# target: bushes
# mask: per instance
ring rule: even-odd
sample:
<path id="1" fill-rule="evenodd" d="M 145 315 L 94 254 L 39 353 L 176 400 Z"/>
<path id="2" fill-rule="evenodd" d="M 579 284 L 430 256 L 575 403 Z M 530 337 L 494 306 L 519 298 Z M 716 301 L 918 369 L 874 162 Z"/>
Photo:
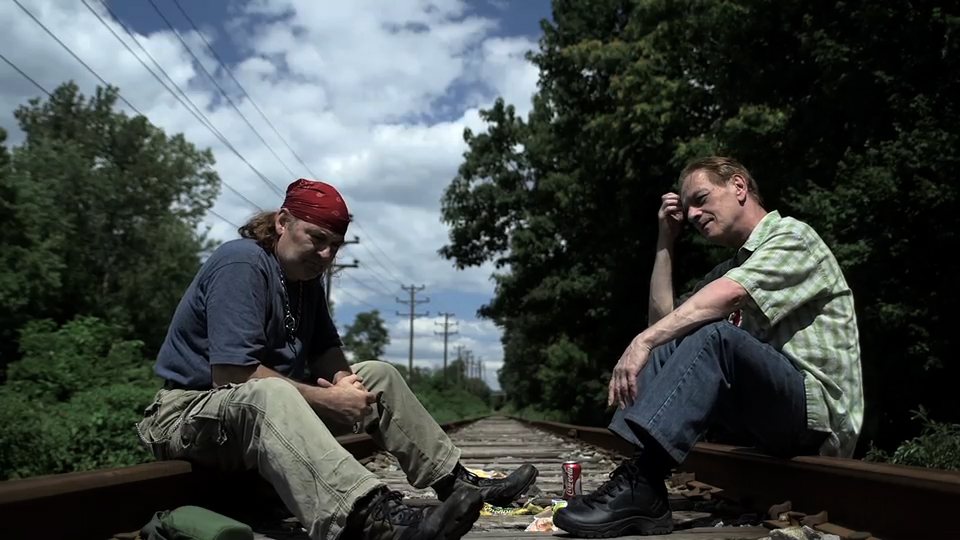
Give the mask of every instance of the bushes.
<path id="1" fill-rule="evenodd" d="M 491 391 L 485 382 L 480 379 L 465 376 L 462 362 L 456 361 L 448 369 L 445 379 L 442 368 L 432 372 L 419 368 L 415 370 L 413 388 L 416 395 L 425 408 L 439 424 L 489 414 L 492 410 L 490 403 Z M 404 368 L 400 373 L 406 373 Z M 399 370 L 403 366 L 397 366 Z"/>
<path id="2" fill-rule="evenodd" d="M 903 465 L 951 470 L 960 470 L 960 425 L 938 422 L 930 419 L 927 410 L 921 406 L 919 411 L 914 411 L 913 420 L 919 420 L 922 424 L 921 434 L 900 444 L 892 455 L 883 450 L 872 446 L 863 460 Z"/>
<path id="3" fill-rule="evenodd" d="M 151 456 L 139 443 L 134 425 L 160 385 L 150 372 L 151 363 L 142 356 L 139 342 L 117 340 L 120 329 L 94 318 L 79 317 L 59 328 L 47 320 L 28 324 L 20 337 L 22 359 L 9 365 L 7 382 L 0 389 L 0 480 L 136 464 L 151 460 Z"/>

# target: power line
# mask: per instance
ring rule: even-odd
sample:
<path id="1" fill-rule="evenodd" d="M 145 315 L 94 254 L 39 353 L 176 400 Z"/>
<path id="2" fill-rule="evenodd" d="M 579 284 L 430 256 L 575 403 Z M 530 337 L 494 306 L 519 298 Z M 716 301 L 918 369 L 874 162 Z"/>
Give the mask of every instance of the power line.
<path id="1" fill-rule="evenodd" d="M 226 140 L 222 133 L 215 127 L 201 110 L 149 52 L 136 38 L 132 31 L 112 10 L 106 2 L 99 0 L 102 5 L 124 30 L 131 39 L 153 64 L 170 82 L 180 93 L 186 101 L 185 102 L 171 90 L 163 80 L 151 70 L 129 46 L 99 15 L 86 1 L 82 0 L 84 4 L 88 9 L 127 49 L 154 77 L 158 82 L 186 108 L 194 115 L 196 119 L 210 129 L 222 141 Z"/>
<path id="2" fill-rule="evenodd" d="M 379 290 L 383 291 L 388 296 L 392 296 L 395 294 L 397 287 L 391 288 L 384 280 L 380 279 L 380 275 L 370 266 L 364 266 L 363 269 L 370 271 L 370 276 L 374 279 L 379 286 Z M 387 281 L 391 281 L 388 277 Z"/>
<path id="3" fill-rule="evenodd" d="M 263 112 L 226 64 L 186 12 L 178 0 L 173 0 L 179 11 L 194 29 L 201 38 L 207 48 L 231 78 L 243 94 L 272 130 L 299 162 L 310 174 L 313 178 L 319 178 L 297 153 L 280 133 L 273 124 Z"/>
<path id="4" fill-rule="evenodd" d="M 362 269 L 369 270 L 372 276 L 383 288 L 382 290 L 386 292 L 387 296 L 392 296 L 394 292 L 384 281 L 380 279 L 380 275 L 373 267 L 369 266 L 364 266 Z M 359 237 L 355 236 L 356 240 L 355 242 L 350 242 L 353 244 L 360 244 Z M 391 279 L 387 278 L 388 282 Z M 367 251 L 369 252 L 369 248 Z"/>
<path id="5" fill-rule="evenodd" d="M 220 214 L 216 212 L 211 208 L 212 209 L 208 209 L 208 212 L 218 218 L 235 228 L 239 229 L 239 226 L 237 225 Z"/>
<path id="6" fill-rule="evenodd" d="M 334 264 L 326 271 L 326 299 L 328 306 L 331 298 L 332 280 L 333 273 L 339 270 L 350 268 L 357 268 L 360 262 L 355 259 L 352 264 Z"/>
<path id="7" fill-rule="evenodd" d="M 169 93 L 183 105 L 193 116 L 242 161 L 269 187 L 276 193 L 282 196 L 282 192 L 258 170 L 213 126 L 202 112 L 197 113 L 160 78 L 133 50 L 88 3 L 87 0 L 81 0 L 86 7 L 141 64 L 162 86 Z M 140 43 L 126 24 L 119 19 L 106 3 L 100 0 L 108 12 L 126 32 L 131 38 L 164 75 L 168 77 L 176 88 L 181 91 L 190 103 L 199 111 L 198 107 L 193 103 L 159 64 Z M 259 210 L 263 210 L 260 206 L 253 202 L 231 186 L 221 180 L 224 185 L 244 200 Z"/>
<path id="8" fill-rule="evenodd" d="M 53 97 L 51 92 L 50 92 L 44 87 L 27 74 L 14 63 L 1 53 L 0 54 L 0 58 L 18 73 L 46 95 L 51 98 Z M 228 224 L 236 228 L 240 227 L 211 208 L 206 211 Z"/>
<path id="9" fill-rule="evenodd" d="M 37 88 L 44 93 L 49 97 L 52 97 L 52 94 L 48 91 L 41 85 L 23 71 L 11 61 L 5 57 L 1 52 L 0 54 L 0 58 L 17 72 L 23 77 L 31 83 Z"/>
<path id="10" fill-rule="evenodd" d="M 105 86 L 112 86 L 106 81 L 93 69 L 77 55 L 50 30 L 31 12 L 17 0 L 14 0 L 15 4 L 30 17 L 51 37 L 76 60 L 99 80 Z M 128 106 L 140 115 L 144 116 L 137 108 L 118 92 L 118 97 Z"/>
<path id="11" fill-rule="evenodd" d="M 223 59 L 216 51 L 178 0 L 172 0 L 185 19 L 201 38 L 207 48 L 222 68 L 230 77 L 250 103 L 284 145 L 313 178 L 318 179 L 320 178 L 306 163 L 293 148 L 269 119 L 236 77 Z M 174 32 L 191 55 L 217 87 L 231 105 L 257 135 L 264 144 L 292 175 L 296 176 L 285 164 L 236 106 L 224 90 L 210 73 L 206 69 L 165 16 L 160 11 L 153 0 L 148 0 L 161 17 Z M 367 232 L 361 223 L 356 223 L 362 232 L 367 235 L 373 245 L 394 267 L 402 278 L 404 273 L 400 268 L 377 243 L 374 237 Z M 368 251 L 375 262 L 382 267 L 391 280 L 402 286 L 402 281 L 395 276 L 393 271 L 387 268 L 374 252 L 364 245 L 364 249 Z"/>
<path id="12" fill-rule="evenodd" d="M 183 7 L 179 0 L 172 0 L 180 12 L 191 26 L 200 36 L 207 48 L 220 65 L 236 84 L 238 88 L 249 101 L 268 125 L 288 149 L 313 178 L 318 179 L 320 178 L 305 162 L 280 133 L 258 105 L 235 76 L 221 56 L 215 50 Z M 361 223 L 356 223 L 362 232 L 367 235 L 373 245 L 396 269 L 402 278 L 404 273 L 399 267 L 383 250 L 376 241 L 374 237 L 365 230 Z M 402 281 L 393 275 L 395 273 L 388 269 L 376 255 L 373 251 L 368 248 L 364 243 L 364 248 L 370 253 L 374 261 L 378 263 L 385 271 L 390 276 L 393 281 L 402 286 Z M 213 81 L 230 102 L 230 99 L 215 80 Z M 195 59 L 199 62 L 195 55 L 191 52 Z M 278 160 L 281 159 L 274 153 Z M 213 80 L 208 71 L 207 74 Z M 149 0 L 153 5 L 153 0 Z M 171 26 L 168 20 L 168 26 Z M 251 129 L 254 129 L 251 124 Z M 266 141 L 263 142 L 266 146 Z"/>
<path id="13" fill-rule="evenodd" d="M 237 106 L 199 59 L 172 24 L 161 11 L 153 0 L 147 0 L 156 12 L 176 36 L 185 49 L 197 63 L 202 70 L 225 98 L 230 105 L 244 121 L 267 148 L 288 172 L 293 177 L 297 176 L 277 154 L 257 130 L 243 114 Z"/>
<path id="14" fill-rule="evenodd" d="M 358 222 L 357 225 L 367 236 L 371 238 L 371 242 L 384 257 L 391 262 L 398 271 L 398 274 L 403 278 L 404 273 L 395 262 L 392 261 L 389 257 L 375 241 L 369 233 L 363 228 L 362 224 Z M 374 258 L 388 274 L 394 274 L 389 270 L 387 269 L 371 251 L 371 254 Z M 402 287 L 402 282 L 394 276 L 394 280 Z"/>
<path id="15" fill-rule="evenodd" d="M 368 283 L 348 274 L 346 277 L 350 278 L 354 282 L 358 284 L 368 290 L 378 295 L 392 297 L 393 293 L 389 292 L 385 292 L 381 289 L 377 289 L 372 286 Z M 359 266 L 359 268 L 364 268 L 363 266 Z"/>
<path id="16" fill-rule="evenodd" d="M 351 293 L 346 289 L 341 288 L 339 291 L 344 294 L 350 297 L 359 303 L 361 303 L 373 309 L 377 310 L 381 309 L 366 301 L 361 299 L 355 295 Z"/>

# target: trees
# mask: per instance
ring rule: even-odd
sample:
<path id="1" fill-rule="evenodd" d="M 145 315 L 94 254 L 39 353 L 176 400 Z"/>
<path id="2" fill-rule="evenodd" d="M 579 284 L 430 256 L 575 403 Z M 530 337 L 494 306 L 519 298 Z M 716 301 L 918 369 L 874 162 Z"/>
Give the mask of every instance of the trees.
<path id="1" fill-rule="evenodd" d="M 464 132 L 469 151 L 442 199 L 443 220 L 450 226 L 450 242 L 439 252 L 461 267 L 496 261 L 496 297 L 479 312 L 504 328 L 505 359 L 500 384 L 519 404 L 569 411 L 570 420 L 601 423 L 608 419 L 604 398 L 609 372 L 630 338 L 643 328 L 656 233 L 655 214 L 660 195 L 673 187 L 680 168 L 691 157 L 714 153 L 735 155 L 755 173 L 768 207 L 810 222 L 836 252 L 856 296 L 867 382 L 868 417 L 865 437 L 888 447 L 911 429 L 907 412 L 922 402 L 943 419 L 960 420 L 947 386 L 960 368 L 944 360 L 957 341 L 943 320 L 958 298 L 947 277 L 958 272 L 956 260 L 939 254 L 956 244 L 957 214 L 949 211 L 957 195 L 951 172 L 960 157 L 957 122 L 960 76 L 957 35 L 960 13 L 955 5 L 936 1 L 907 5 L 891 1 L 833 3 L 737 1 L 644 2 L 605 0 L 583 5 L 572 0 L 554 0 L 554 24 L 544 22 L 540 49 L 529 57 L 540 70 L 540 86 L 527 119 L 501 100 L 481 115 L 488 125 L 485 133 Z M 679 290 L 726 254 L 687 233 L 678 247 L 674 281 Z M 571 405 L 569 389 L 579 388 Z"/>
<path id="2" fill-rule="evenodd" d="M 99 89 L 91 98 L 84 97 L 73 82 L 59 86 L 47 100 L 34 99 L 14 112 L 25 140 L 10 150 L 0 145 L 0 364 L 4 372 L 0 400 L 0 479 L 138 463 L 151 458 L 137 439 L 134 425 L 160 385 L 151 370 L 153 356 L 166 332 L 168 320 L 211 244 L 197 229 L 220 189 L 210 150 L 199 151 L 180 135 L 169 136 L 142 117 L 131 118 L 115 111 L 116 88 Z"/>
<path id="3" fill-rule="evenodd" d="M 374 360 L 382 358 L 386 346 L 390 343 L 389 333 L 378 310 L 357 313 L 353 325 L 347 325 L 345 334 L 342 339 L 345 350 L 352 352 L 354 361 Z"/>
<path id="4" fill-rule="evenodd" d="M 31 320 L 49 318 L 61 324 L 80 314 L 102 317 L 129 330 L 125 337 L 135 336 L 145 342 L 147 353 L 154 352 L 163 338 L 168 319 L 200 263 L 199 254 L 211 247 L 206 237 L 196 231 L 220 190 L 211 150 L 199 151 L 180 135 L 168 136 L 141 116 L 132 118 L 113 110 L 118 95 L 115 88 L 98 89 L 95 95 L 85 99 L 73 82 L 59 86 L 46 101 L 34 99 L 14 112 L 26 140 L 0 159 L 0 211 L 5 224 L 0 235 L 0 327 L 4 333 L 0 342 L 16 345 L 16 330 Z M 7 363 L 16 356 L 16 346 L 7 346 L 1 353 Z"/>

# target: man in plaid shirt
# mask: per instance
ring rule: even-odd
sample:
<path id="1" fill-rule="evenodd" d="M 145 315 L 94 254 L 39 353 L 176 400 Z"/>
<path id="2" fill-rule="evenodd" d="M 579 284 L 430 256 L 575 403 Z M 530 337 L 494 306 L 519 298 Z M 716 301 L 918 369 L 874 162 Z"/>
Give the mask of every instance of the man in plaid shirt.
<path id="1" fill-rule="evenodd" d="M 691 162 L 680 175 L 680 194 L 664 194 L 659 214 L 660 229 L 650 292 L 649 326 L 631 342 L 615 367 L 609 386 L 609 404 L 618 406 L 609 429 L 633 444 L 637 455 L 621 464 L 606 484 L 554 513 L 554 525 L 576 536 L 607 537 L 634 534 L 664 534 L 672 531 L 672 519 L 663 478 L 672 467 L 682 462 L 712 421 L 749 438 L 760 450 L 779 456 L 810 454 L 851 457 L 864 419 L 859 339 L 853 296 L 832 252 L 808 224 L 764 209 L 755 181 L 744 166 L 730 158 L 710 157 Z M 675 300 L 671 276 L 674 242 L 685 218 L 709 241 L 737 250 L 732 258 L 715 267 L 685 296 Z"/>

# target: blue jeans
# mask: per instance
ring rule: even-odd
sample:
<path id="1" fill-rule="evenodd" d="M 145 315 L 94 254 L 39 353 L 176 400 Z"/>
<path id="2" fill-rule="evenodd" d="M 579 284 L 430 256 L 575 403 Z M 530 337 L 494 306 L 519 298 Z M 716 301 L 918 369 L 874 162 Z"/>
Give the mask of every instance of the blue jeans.
<path id="1" fill-rule="evenodd" d="M 803 374 L 791 361 L 775 349 L 730 323 L 723 321 L 708 324 L 683 337 L 654 349 L 646 365 L 638 376 L 637 400 L 625 409 L 617 408 L 609 429 L 642 450 L 646 444 L 657 443 L 677 463 L 681 463 L 712 422 L 718 422 L 734 433 L 747 436 L 759 450 L 777 456 L 787 456 L 816 453 L 826 434 L 807 429 L 806 402 Z"/>

